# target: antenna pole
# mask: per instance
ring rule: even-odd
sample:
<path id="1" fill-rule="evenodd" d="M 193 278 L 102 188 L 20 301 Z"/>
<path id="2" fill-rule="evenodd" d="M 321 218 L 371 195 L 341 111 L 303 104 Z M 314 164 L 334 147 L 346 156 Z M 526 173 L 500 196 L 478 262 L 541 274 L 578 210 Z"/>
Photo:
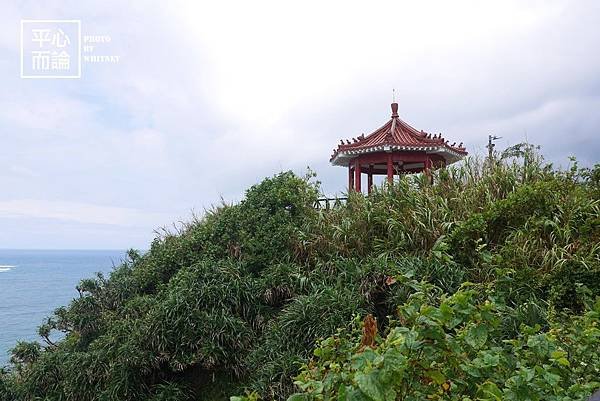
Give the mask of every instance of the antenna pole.
<path id="1" fill-rule="evenodd" d="M 488 144 L 486 147 L 488 150 L 488 158 L 490 165 L 493 161 L 493 153 L 495 145 L 493 142 L 496 140 L 500 139 L 503 137 L 498 137 L 490 134 L 489 136 L 488 134 Z"/>

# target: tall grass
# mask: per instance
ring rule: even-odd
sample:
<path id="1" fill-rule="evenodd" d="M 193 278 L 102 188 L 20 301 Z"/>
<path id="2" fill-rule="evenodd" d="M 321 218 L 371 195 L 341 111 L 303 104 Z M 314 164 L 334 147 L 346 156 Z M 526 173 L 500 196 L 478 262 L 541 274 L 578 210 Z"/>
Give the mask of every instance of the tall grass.
<path id="1" fill-rule="evenodd" d="M 22 342 L 15 347 L 10 368 L 0 372 L 0 400 L 159 400 L 224 399 L 245 389 L 256 389 L 265 399 L 284 399 L 293 389 L 292 378 L 309 356 L 316 341 L 351 323 L 352 315 L 372 313 L 383 327 L 418 288 L 411 286 L 409 278 L 427 281 L 443 292 L 454 293 L 466 282 L 503 303 L 502 332 L 507 339 L 518 333 L 522 324 L 549 326 L 549 321 L 564 312 L 580 314 L 594 296 L 600 295 L 600 166 L 582 170 L 575 164 L 568 170 L 555 170 L 526 146 L 492 162 L 475 158 L 466 159 L 461 165 L 434 171 L 432 180 L 423 175 L 403 176 L 376 188 L 369 196 L 350 192 L 347 203 L 328 210 L 313 208 L 320 191 L 312 176 L 298 177 L 288 172 L 267 179 L 249 189 L 242 203 L 218 207 L 174 232 L 162 231 L 145 255 L 130 251 L 130 259 L 109 276 L 84 280 L 78 288 L 81 297 L 57 311 L 39 329 L 44 338 L 57 329 L 65 334 L 64 340 L 43 346 Z"/>

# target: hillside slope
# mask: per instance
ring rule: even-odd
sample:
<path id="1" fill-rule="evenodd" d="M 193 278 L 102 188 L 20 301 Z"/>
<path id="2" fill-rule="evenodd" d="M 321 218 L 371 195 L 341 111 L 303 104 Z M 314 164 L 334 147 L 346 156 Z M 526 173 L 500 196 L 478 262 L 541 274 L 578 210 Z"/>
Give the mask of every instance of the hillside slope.
<path id="1" fill-rule="evenodd" d="M 592 313 L 595 297 L 600 296 L 600 168 L 556 171 L 528 151 L 524 162 L 505 160 L 487 168 L 471 159 L 461 167 L 435 171 L 432 185 L 423 175 L 408 176 L 367 196 L 351 193 L 346 205 L 322 211 L 312 207 L 320 192 L 310 176 L 302 178 L 286 171 L 251 187 L 240 204 L 219 206 L 198 220 L 155 239 L 146 255 L 131 250 L 128 261 L 114 270 L 110 276 L 83 280 L 77 288 L 81 296 L 55 314 L 38 329 L 45 345 L 20 342 L 13 351 L 12 365 L 0 373 L 0 400 L 218 400 L 248 392 L 249 398 L 284 399 L 298 390 L 292 379 L 308 361 L 318 340 L 329 336 L 336 346 L 320 344 L 317 358 L 304 367 L 300 382 L 304 392 L 293 397 L 322 399 L 313 384 L 328 376 L 332 361 L 347 368 L 349 354 L 364 355 L 360 321 L 369 313 L 376 318 L 380 335 L 368 344 L 381 352 L 391 348 L 400 327 L 422 332 L 424 319 L 431 318 L 445 338 L 481 324 L 481 308 L 494 304 L 485 338 L 471 339 L 480 351 L 500 347 L 504 339 L 527 342 L 539 333 L 560 332 L 553 341 L 554 360 L 565 358 L 571 366 L 584 367 L 567 377 L 558 372 L 561 399 L 583 399 L 597 385 L 592 379 L 599 376 L 600 338 L 597 315 Z M 463 320 L 452 323 L 428 310 L 441 310 L 443 302 L 457 304 L 457 297 L 467 297 Z M 494 376 L 490 372 L 462 379 L 462 395 L 474 394 Z M 585 336 L 570 331 L 578 327 L 587 332 L 582 348 L 562 348 L 559 340 L 571 333 L 578 342 Z M 354 371 L 326 391 L 341 398 L 339 384 L 361 387 Z M 393 396 L 367 390 L 353 393 L 355 397 L 379 401 Z M 451 372 L 425 380 L 414 372 L 423 385 L 449 381 Z M 520 366 L 519 358 L 503 365 L 507 377 Z M 436 389 L 439 399 L 460 399 L 457 394 Z M 56 330 L 65 333 L 64 339 L 54 344 L 49 335 Z M 525 399 L 536 390 L 525 385 Z M 577 384 L 567 398 L 565 388 Z M 490 385 L 489 394 L 500 394 Z M 471 350 L 473 360 L 480 352 Z"/>

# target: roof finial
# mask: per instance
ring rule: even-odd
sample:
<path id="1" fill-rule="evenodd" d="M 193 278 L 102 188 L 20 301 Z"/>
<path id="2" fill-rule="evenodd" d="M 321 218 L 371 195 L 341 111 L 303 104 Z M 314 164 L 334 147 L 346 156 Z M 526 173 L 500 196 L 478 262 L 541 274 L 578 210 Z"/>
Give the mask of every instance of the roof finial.
<path id="1" fill-rule="evenodd" d="M 391 104 L 392 112 L 392 118 L 397 118 L 398 116 L 398 105 L 395 100 L 395 89 L 393 89 L 393 103 Z"/>

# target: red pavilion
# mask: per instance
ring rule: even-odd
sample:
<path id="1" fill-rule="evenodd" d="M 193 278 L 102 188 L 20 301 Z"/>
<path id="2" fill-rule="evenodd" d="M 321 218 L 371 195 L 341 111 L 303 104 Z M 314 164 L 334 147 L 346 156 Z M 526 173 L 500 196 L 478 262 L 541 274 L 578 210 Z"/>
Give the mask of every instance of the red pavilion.
<path id="1" fill-rule="evenodd" d="M 418 131 L 399 118 L 397 102 L 391 104 L 392 114 L 391 119 L 383 126 L 367 136 L 361 135 L 351 141 L 342 141 L 334 151 L 330 161 L 333 165 L 348 167 L 349 190 L 361 191 L 361 174 L 365 173 L 368 177 L 368 190 L 370 194 L 373 183 L 373 175 L 387 175 L 387 179 L 391 183 L 395 174 L 426 172 L 433 168 L 438 168 L 458 161 L 468 154 L 463 144 L 450 143 L 439 134 L 432 135 L 423 131 Z"/>

